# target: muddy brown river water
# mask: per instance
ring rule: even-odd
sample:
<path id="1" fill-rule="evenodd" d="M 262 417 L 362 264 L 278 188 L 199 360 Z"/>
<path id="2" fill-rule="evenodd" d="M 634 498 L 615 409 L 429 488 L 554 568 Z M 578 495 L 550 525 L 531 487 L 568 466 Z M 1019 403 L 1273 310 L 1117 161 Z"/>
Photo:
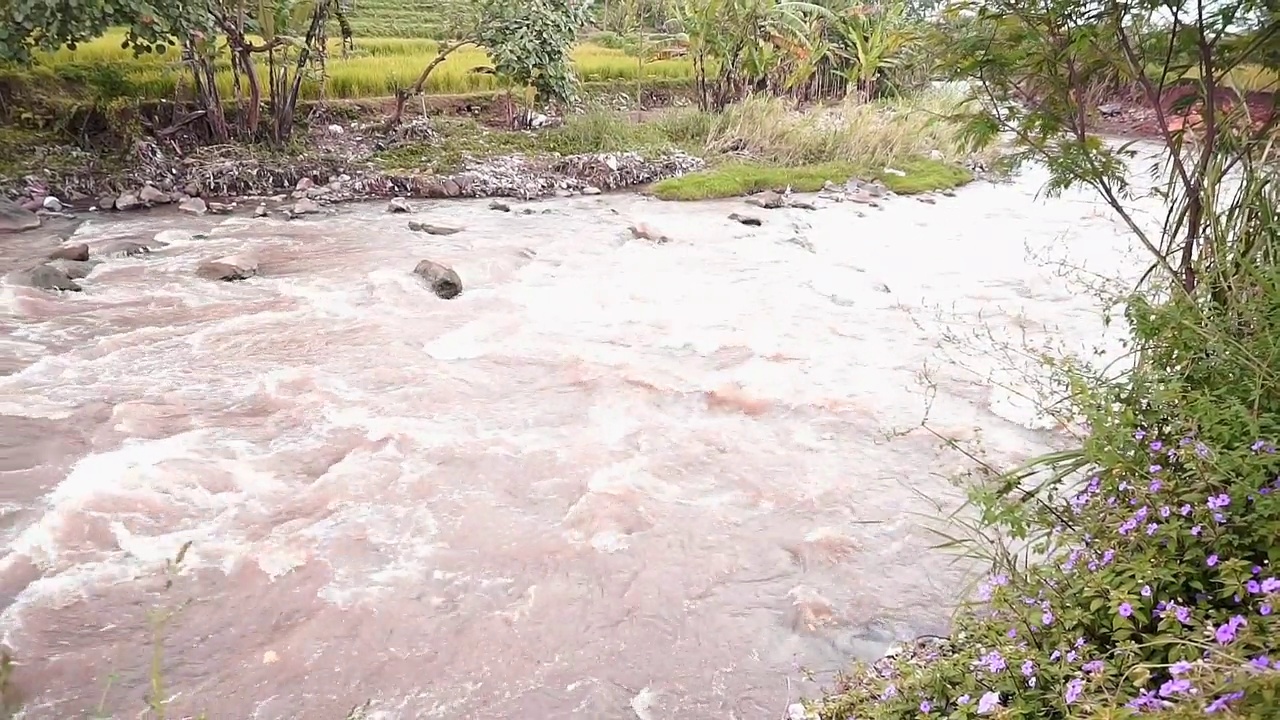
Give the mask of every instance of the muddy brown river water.
<path id="1" fill-rule="evenodd" d="M 895 197 L 880 211 L 847 204 L 763 212 L 759 229 L 727 221 L 741 201 L 675 205 L 628 194 L 515 204 L 515 213 L 492 212 L 484 202 L 417 202 L 416 219 L 466 227 L 448 238 L 413 233 L 378 203 L 296 221 L 185 217 L 159 212 L 87 220 L 73 236 L 92 245 L 174 229 L 196 233 L 144 258 L 108 259 L 83 282 L 85 292 L 60 297 L 6 284 L 0 291 L 0 497 L 6 544 L 0 567 L 1 630 L 15 655 L 26 718 L 80 718 L 94 710 L 134 718 L 144 706 L 157 639 L 171 717 L 342 719 L 356 705 L 370 718 L 776 718 L 792 702 L 854 657 L 875 658 L 891 640 L 940 631 L 973 569 L 930 549 L 932 518 L 959 505 L 964 493 L 950 479 L 967 461 L 918 429 L 930 395 L 933 427 L 981 446 L 992 462 L 1011 462 L 1060 443 L 1061 431 L 1033 411 L 1035 361 L 1008 348 L 1114 352 L 1119 327 L 1104 332 L 1097 301 L 1055 263 L 1064 259 L 1102 277 L 1132 277 L 1141 256 L 1088 192 L 1038 199 L 1044 175 L 1033 170 L 1011 185 L 976 184 L 932 205 Z M 263 276 L 233 285 L 195 278 L 198 261 L 245 250 L 258 254 Z M 409 272 L 425 256 L 454 265 L 468 287 L 455 301 L 436 300 Z M 45 254 L 57 241 L 40 232 L 0 239 L 6 271 Z M 676 239 L 663 247 L 627 239 L 632 218 L 657 222 Z M 192 546 L 167 590 L 165 564 L 188 541 Z"/>

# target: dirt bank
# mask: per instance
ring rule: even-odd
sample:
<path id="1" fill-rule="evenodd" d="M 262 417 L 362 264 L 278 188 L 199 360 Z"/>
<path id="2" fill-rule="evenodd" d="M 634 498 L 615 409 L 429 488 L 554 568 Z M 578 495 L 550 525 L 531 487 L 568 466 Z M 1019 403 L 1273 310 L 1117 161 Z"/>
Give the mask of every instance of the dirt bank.
<path id="1" fill-rule="evenodd" d="M 1100 103 L 1093 130 L 1101 134 L 1138 139 L 1159 139 L 1164 136 L 1159 117 L 1163 115 L 1168 128 L 1172 131 L 1197 127 L 1202 123 L 1203 101 L 1199 98 L 1200 90 L 1195 86 L 1183 84 L 1166 88 L 1160 96 L 1159 106 L 1162 113 L 1157 113 L 1155 104 L 1150 102 L 1140 90 L 1113 95 Z M 1230 89 L 1222 88 L 1215 93 L 1215 105 L 1224 117 L 1244 106 L 1248 111 L 1250 125 L 1259 130 L 1273 122 L 1277 112 L 1273 92 L 1247 92 L 1242 95 Z"/>

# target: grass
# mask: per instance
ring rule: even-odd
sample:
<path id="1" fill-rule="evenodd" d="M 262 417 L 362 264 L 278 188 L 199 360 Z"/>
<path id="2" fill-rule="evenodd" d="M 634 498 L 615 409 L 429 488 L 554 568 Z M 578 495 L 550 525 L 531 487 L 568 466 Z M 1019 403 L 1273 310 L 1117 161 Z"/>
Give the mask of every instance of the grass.
<path id="1" fill-rule="evenodd" d="M 910 194 L 954 187 L 972 180 L 972 175 L 957 162 L 971 153 L 959 123 L 949 118 L 964 98 L 950 91 L 933 90 L 905 99 L 865 104 L 852 100 L 804 113 L 795 112 L 785 101 L 760 96 L 728 109 L 721 116 L 707 116 L 705 148 L 714 156 L 715 151 L 734 151 L 714 168 L 657 183 L 652 190 L 659 199 L 692 200 L 734 196 L 766 189 L 792 188 L 797 191 L 815 191 L 827 181 L 842 182 L 854 176 L 879 180 L 896 193 Z"/>
<path id="2" fill-rule="evenodd" d="M 332 40 L 324 76 L 305 79 L 302 92 L 303 99 L 354 99 L 390 96 L 411 84 L 436 54 L 438 45 L 434 40 L 405 38 L 357 38 L 355 51 L 344 58 L 339 40 Z M 37 56 L 37 62 L 63 76 L 81 77 L 91 82 L 101 77 L 118 95 L 150 100 L 174 99 L 187 96 L 188 75 L 175 51 L 138 57 L 120 47 L 124 34 L 118 30 L 90 42 L 81 44 L 73 51 L 65 48 Z M 473 70 L 490 65 L 487 52 L 470 46 L 454 53 L 433 72 L 424 90 L 431 94 L 464 94 L 502 89 L 496 77 Z M 635 81 L 642 76 L 637 59 L 620 50 L 587 43 L 576 48 L 572 56 L 578 77 L 585 82 Z M 643 79 L 660 83 L 693 78 L 691 61 L 676 59 L 645 63 Z M 217 84 L 224 97 L 232 97 L 234 81 L 229 60 L 223 59 L 217 65 Z"/>

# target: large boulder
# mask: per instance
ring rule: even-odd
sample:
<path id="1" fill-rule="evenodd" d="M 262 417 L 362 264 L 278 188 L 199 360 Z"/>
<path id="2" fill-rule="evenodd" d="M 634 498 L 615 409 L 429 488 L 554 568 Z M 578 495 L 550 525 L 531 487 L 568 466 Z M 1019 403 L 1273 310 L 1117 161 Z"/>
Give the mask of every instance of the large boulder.
<path id="1" fill-rule="evenodd" d="M 179 202 L 178 209 L 183 212 L 198 215 L 202 215 L 209 211 L 208 203 L 199 197 L 186 197 Z"/>
<path id="2" fill-rule="evenodd" d="M 138 191 L 138 196 L 141 201 L 147 204 L 167 204 L 172 202 L 172 196 L 152 185 L 146 185 Z"/>
<path id="3" fill-rule="evenodd" d="M 130 210 L 144 206 L 137 193 L 131 192 L 121 193 L 115 200 L 114 204 L 115 210 L 124 211 Z"/>
<path id="4" fill-rule="evenodd" d="M 418 263 L 413 272 L 424 280 L 437 296 L 444 299 L 451 299 L 459 295 L 462 291 L 462 283 L 460 277 L 452 268 L 430 260 L 423 260 Z"/>
<path id="5" fill-rule="evenodd" d="M 76 261 L 84 261 L 89 259 L 89 249 L 87 244 L 81 243 L 80 244 L 68 245 L 59 248 L 50 253 L 49 260 L 57 260 L 62 259 Z"/>
<path id="6" fill-rule="evenodd" d="M 27 281 L 30 286 L 44 290 L 71 291 L 82 291 L 81 287 L 76 283 L 61 269 L 48 265 L 39 265 L 28 272 Z"/>
<path id="7" fill-rule="evenodd" d="M 38 216 L 4 197 L 0 197 L 0 233 L 7 232 L 17 232 L 36 228 L 40 226 L 41 222 Z"/>
<path id="8" fill-rule="evenodd" d="M 50 261 L 47 265 L 63 272 L 71 279 L 81 279 L 87 277 L 97 265 L 102 263 L 98 260 L 82 260 L 84 261 L 60 259 Z"/>
<path id="9" fill-rule="evenodd" d="M 205 261 L 197 267 L 196 273 L 199 277 L 210 280 L 229 281 L 244 280 L 257 275 L 259 267 L 256 259 L 250 256 L 238 254 Z"/>

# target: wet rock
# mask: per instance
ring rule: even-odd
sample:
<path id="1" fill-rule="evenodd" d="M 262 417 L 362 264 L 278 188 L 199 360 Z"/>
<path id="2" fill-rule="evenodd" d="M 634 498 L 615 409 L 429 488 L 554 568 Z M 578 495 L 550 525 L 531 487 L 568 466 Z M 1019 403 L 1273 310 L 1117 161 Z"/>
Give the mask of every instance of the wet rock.
<path id="1" fill-rule="evenodd" d="M 1106 104 L 1098 106 L 1099 113 L 1104 117 L 1115 117 L 1121 115 L 1123 112 L 1123 107 L 1117 104 Z"/>
<path id="2" fill-rule="evenodd" d="M 496 200 L 492 200 L 489 205 L 489 209 L 501 212 L 510 212 L 511 208 L 509 204 Z"/>
<path id="3" fill-rule="evenodd" d="M 583 187 L 580 192 L 584 195 L 599 195 L 602 193 L 601 189 L 594 186 L 589 185 Z"/>
<path id="4" fill-rule="evenodd" d="M 671 238 L 653 225 L 647 222 L 641 221 L 630 226 L 629 230 L 634 238 L 648 240 L 660 244 L 664 244 L 670 242 Z"/>
<path id="5" fill-rule="evenodd" d="M 71 291 L 82 291 L 81 287 L 70 278 L 64 271 L 49 265 L 39 265 L 28 273 L 27 282 L 33 287 L 44 290 Z"/>
<path id="6" fill-rule="evenodd" d="M 729 214 L 728 219 L 749 226 L 762 226 L 762 221 L 759 217 L 736 213 Z"/>
<path id="7" fill-rule="evenodd" d="M 784 207 L 786 203 L 785 198 L 779 193 L 772 191 L 764 191 L 746 198 L 746 203 L 765 209 L 776 209 Z"/>
<path id="8" fill-rule="evenodd" d="M 212 214 L 230 214 L 236 207 L 234 203 L 228 204 L 211 201 L 207 203 L 207 210 Z"/>
<path id="9" fill-rule="evenodd" d="M 817 206 L 810 202 L 801 200 L 792 200 L 789 207 L 800 209 L 809 210 L 817 210 Z"/>
<path id="10" fill-rule="evenodd" d="M 127 192 L 118 196 L 113 203 L 116 210 L 125 211 L 132 210 L 141 207 L 142 203 L 137 193 Z"/>
<path id="11" fill-rule="evenodd" d="M 52 261 L 46 264 L 63 272 L 71 279 L 81 279 L 88 276 L 95 267 L 101 263 L 101 261 L 95 260 L 69 260 L 61 259 Z"/>
<path id="12" fill-rule="evenodd" d="M 198 266 L 196 272 L 197 276 L 207 280 L 230 281 L 245 280 L 258 274 L 259 267 L 256 259 L 245 255 L 233 255 L 205 261 Z"/>
<path id="13" fill-rule="evenodd" d="M 320 212 L 320 206 L 314 200 L 303 198 L 296 201 L 292 208 L 292 212 L 296 215 L 314 214 Z"/>
<path id="14" fill-rule="evenodd" d="M 387 211 L 393 213 L 411 213 L 413 210 L 406 199 L 402 197 L 395 197 L 388 203 Z"/>
<path id="15" fill-rule="evenodd" d="M 89 248 L 87 244 L 77 244 L 64 246 L 52 252 L 49 256 L 49 260 L 56 260 L 60 259 L 76 261 L 84 261 L 89 259 Z"/>
<path id="16" fill-rule="evenodd" d="M 932 197 L 928 196 L 921 196 L 917 197 L 917 201 L 926 204 L 936 204 L 936 199 Z"/>
<path id="17" fill-rule="evenodd" d="M 956 195 L 955 191 L 951 189 L 945 189 L 941 191 L 942 195 L 946 197 L 955 197 Z"/>
<path id="18" fill-rule="evenodd" d="M 128 241 L 116 241 L 105 244 L 99 249 L 98 254 L 107 257 L 130 257 L 148 254 L 151 252 L 152 248 L 147 245 L 136 242 Z"/>
<path id="19" fill-rule="evenodd" d="M 434 294 L 443 299 L 453 299 L 462 292 L 462 283 L 459 276 L 452 268 L 430 260 L 423 260 L 418 263 L 413 272 L 426 282 Z"/>
<path id="20" fill-rule="evenodd" d="M 295 185 L 295 191 L 304 192 L 311 189 L 315 186 L 314 180 L 309 177 L 301 177 Z"/>
<path id="21" fill-rule="evenodd" d="M 194 241 L 197 236 L 187 231 L 174 229 L 168 229 L 156 233 L 151 241 L 141 243 L 152 249 L 162 248 L 174 243 L 190 243 Z"/>
<path id="22" fill-rule="evenodd" d="M 446 236 L 455 234 L 461 232 L 462 228 L 453 227 L 422 222 L 410 221 L 408 224 L 409 229 L 416 232 L 421 232 L 433 235 Z"/>
<path id="23" fill-rule="evenodd" d="M 17 232 L 36 228 L 40 226 L 41 222 L 38 216 L 4 197 L 0 196 L 0 232 Z"/>
<path id="24" fill-rule="evenodd" d="M 883 293 L 888 294 L 892 292 L 888 285 L 884 283 L 880 283 L 875 286 L 875 291 Z"/>
<path id="25" fill-rule="evenodd" d="M 25 200 L 18 205 L 24 210 L 35 213 L 43 209 L 42 198 L 31 198 Z"/>
<path id="26" fill-rule="evenodd" d="M 138 196 L 141 201 L 148 204 L 167 204 L 172 202 L 172 196 L 165 192 L 151 185 L 146 185 L 139 191 Z"/>
<path id="27" fill-rule="evenodd" d="M 259 204 L 255 210 L 253 216 L 256 218 L 264 218 L 268 216 L 268 210 L 265 204 Z"/>
<path id="28" fill-rule="evenodd" d="M 458 197 L 462 191 L 461 187 L 458 182 L 451 178 L 443 182 L 442 191 L 446 197 Z"/>
<path id="29" fill-rule="evenodd" d="M 202 199 L 198 197 L 188 197 L 179 202 L 178 209 L 183 212 L 198 215 L 202 215 L 209 211 L 208 204 Z"/>
<path id="30" fill-rule="evenodd" d="M 105 195 L 98 198 L 97 203 L 97 208 L 101 211 L 106 211 L 115 210 L 116 197 L 113 195 Z"/>
<path id="31" fill-rule="evenodd" d="M 793 236 L 782 241 L 788 244 L 794 245 L 811 253 L 816 253 L 816 250 L 812 243 L 806 239 L 798 236 Z"/>
<path id="32" fill-rule="evenodd" d="M 51 196 L 47 196 L 42 201 L 41 205 L 44 210 L 55 213 L 59 213 L 63 211 L 64 207 L 62 202 L 57 197 Z"/>

